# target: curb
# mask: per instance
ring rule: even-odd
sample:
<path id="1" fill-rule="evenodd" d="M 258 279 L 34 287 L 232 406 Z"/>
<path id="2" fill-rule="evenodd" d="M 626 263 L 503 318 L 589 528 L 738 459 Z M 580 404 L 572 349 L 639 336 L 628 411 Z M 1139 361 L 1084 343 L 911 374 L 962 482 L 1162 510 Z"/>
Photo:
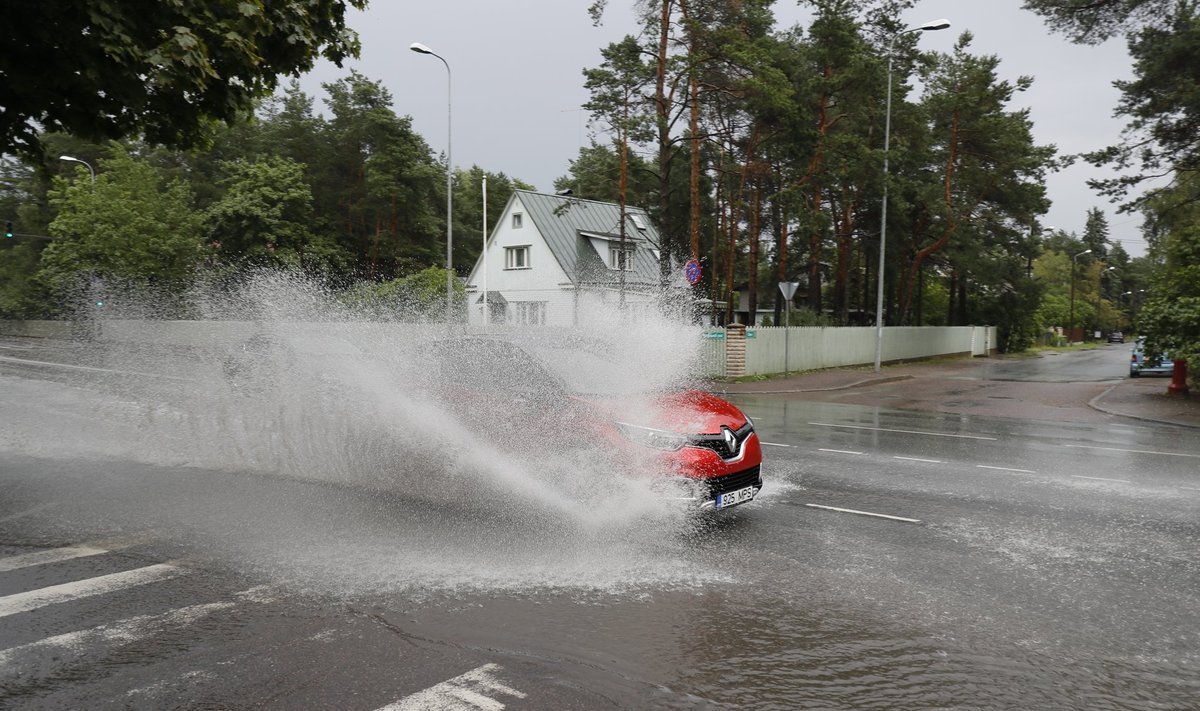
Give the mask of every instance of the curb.
<path id="1" fill-rule="evenodd" d="M 1101 400 L 1113 390 L 1121 385 L 1118 383 L 1108 387 L 1101 393 L 1093 398 L 1088 402 L 1088 406 L 1100 412 L 1111 415 L 1142 421 L 1151 422 L 1195 429 L 1200 429 L 1200 425 L 1188 422 L 1181 422 L 1176 420 L 1157 418 L 1123 412 L 1106 406 L 1101 405 Z"/>
<path id="2" fill-rule="evenodd" d="M 710 392 L 726 395 L 787 394 L 793 393 L 824 392 L 841 390 L 864 386 L 888 383 L 914 379 L 914 375 L 899 375 L 879 378 L 869 378 L 842 385 L 819 388 L 785 389 L 775 390 L 758 390 L 734 391 L 724 390 L 718 391 L 710 389 Z"/>

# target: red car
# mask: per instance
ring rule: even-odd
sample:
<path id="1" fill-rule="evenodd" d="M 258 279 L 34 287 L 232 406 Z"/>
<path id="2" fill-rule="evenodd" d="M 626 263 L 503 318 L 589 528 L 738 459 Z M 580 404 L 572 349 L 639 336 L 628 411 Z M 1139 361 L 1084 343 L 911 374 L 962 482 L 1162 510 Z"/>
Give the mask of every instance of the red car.
<path id="1" fill-rule="evenodd" d="M 605 355 L 603 343 L 558 338 L 548 335 L 522 339 L 482 336 L 439 339 L 420 348 L 430 386 L 474 429 L 487 435 L 489 439 L 521 450 L 588 451 L 588 461 L 602 460 L 628 476 L 649 477 L 651 487 L 665 498 L 680 499 L 698 507 L 724 509 L 751 501 L 761 489 L 762 450 L 751 420 L 734 405 L 712 394 L 692 388 L 650 389 L 640 387 L 630 375 L 634 366 L 615 354 Z"/>

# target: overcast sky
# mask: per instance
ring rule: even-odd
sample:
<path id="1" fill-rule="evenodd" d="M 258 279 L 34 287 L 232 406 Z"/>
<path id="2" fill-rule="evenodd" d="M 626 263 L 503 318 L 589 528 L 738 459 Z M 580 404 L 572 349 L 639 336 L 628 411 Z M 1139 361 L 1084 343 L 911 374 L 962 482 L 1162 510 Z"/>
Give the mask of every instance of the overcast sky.
<path id="1" fill-rule="evenodd" d="M 348 23 L 361 35 L 362 56 L 341 69 L 325 62 L 300 81 L 306 91 L 324 100 L 319 84 L 344 77 L 351 67 L 382 83 L 393 94 L 396 113 L 413 117 L 414 128 L 440 153 L 447 147 L 447 76 L 440 60 L 408 50 L 411 43 L 421 42 L 448 60 L 452 73 L 452 160 L 457 167 L 478 166 L 525 180 L 547 193 L 589 137 L 585 113 L 577 108 L 588 99 L 580 71 L 600 64 L 599 48 L 637 30 L 632 17 L 633 0 L 610 0 L 604 24 L 595 28 L 585 10 L 592 0 L 373 0 L 365 12 L 351 12 Z M 921 0 L 904 18 L 911 27 L 944 16 L 953 28 L 921 35 L 922 49 L 948 52 L 963 29 L 974 33 L 973 52 L 1000 56 L 999 76 L 1010 81 L 1027 74 L 1035 79 L 1032 89 L 1018 95 L 1012 108 L 1030 107 L 1036 142 L 1056 145 L 1062 155 L 1095 149 L 1116 142 L 1125 121 L 1112 117 L 1118 94 L 1111 82 L 1131 76 L 1124 40 L 1116 39 L 1098 47 L 1077 46 L 1048 31 L 1038 16 L 1020 8 L 1021 0 Z M 1087 187 L 1085 181 L 1102 173 L 1082 163 L 1050 176 L 1047 186 L 1053 205 L 1041 224 L 1081 234 L 1088 209 L 1099 206 L 1108 216 L 1111 238 L 1136 257 L 1145 252 L 1137 215 L 1117 214 L 1114 207 Z M 792 0 L 779 0 L 774 7 L 780 29 L 807 22 L 805 12 Z"/>

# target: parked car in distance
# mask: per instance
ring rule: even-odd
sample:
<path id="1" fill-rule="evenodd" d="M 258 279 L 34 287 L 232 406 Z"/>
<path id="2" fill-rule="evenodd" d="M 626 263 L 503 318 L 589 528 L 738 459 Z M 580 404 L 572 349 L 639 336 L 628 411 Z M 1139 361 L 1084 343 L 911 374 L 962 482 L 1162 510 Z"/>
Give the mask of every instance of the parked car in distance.
<path id="1" fill-rule="evenodd" d="M 1144 374 L 1172 375 L 1174 366 L 1169 354 L 1165 352 L 1158 354 L 1146 354 L 1143 339 L 1138 339 L 1131 353 L 1130 368 L 1130 377 L 1138 377 Z"/>
<path id="2" fill-rule="evenodd" d="M 1124 343 L 1125 341 L 1122 331 L 1111 331 L 1108 336 L 1108 343 Z"/>

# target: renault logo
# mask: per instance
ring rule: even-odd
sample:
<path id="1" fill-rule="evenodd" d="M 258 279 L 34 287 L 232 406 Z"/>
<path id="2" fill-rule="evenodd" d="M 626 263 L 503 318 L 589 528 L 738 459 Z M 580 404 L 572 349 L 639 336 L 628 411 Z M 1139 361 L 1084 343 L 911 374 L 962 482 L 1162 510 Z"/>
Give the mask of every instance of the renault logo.
<path id="1" fill-rule="evenodd" d="M 738 453 L 739 445 L 737 438 L 734 432 L 726 426 L 722 426 L 722 434 L 728 452 L 731 457 Z"/>

